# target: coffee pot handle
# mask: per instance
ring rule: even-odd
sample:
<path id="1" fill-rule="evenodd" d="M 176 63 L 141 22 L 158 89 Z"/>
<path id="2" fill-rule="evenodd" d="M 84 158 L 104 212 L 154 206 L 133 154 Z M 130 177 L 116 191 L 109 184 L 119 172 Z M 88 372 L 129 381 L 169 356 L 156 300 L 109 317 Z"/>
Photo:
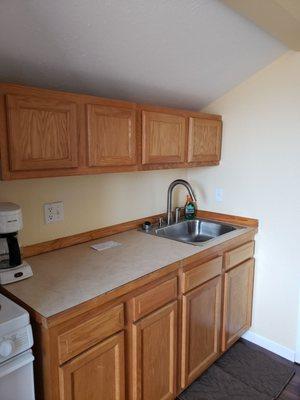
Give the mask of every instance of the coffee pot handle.
<path id="1" fill-rule="evenodd" d="M 14 267 L 19 265 L 22 263 L 21 258 L 20 248 L 16 236 L 10 235 L 8 236 L 7 237 L 7 242 L 9 253 L 9 263 L 11 267 Z"/>

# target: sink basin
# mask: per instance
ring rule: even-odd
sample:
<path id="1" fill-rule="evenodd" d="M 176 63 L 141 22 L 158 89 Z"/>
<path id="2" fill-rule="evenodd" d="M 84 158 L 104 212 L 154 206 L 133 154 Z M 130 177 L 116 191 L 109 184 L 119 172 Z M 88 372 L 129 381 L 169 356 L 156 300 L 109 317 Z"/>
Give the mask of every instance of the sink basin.
<path id="1" fill-rule="evenodd" d="M 209 221 L 200 219 L 196 219 L 194 220 L 188 220 L 154 230 L 153 233 L 158 236 L 167 238 L 183 242 L 195 244 L 199 244 L 218 237 L 234 231 L 240 228 L 234 226 L 213 221 Z"/>

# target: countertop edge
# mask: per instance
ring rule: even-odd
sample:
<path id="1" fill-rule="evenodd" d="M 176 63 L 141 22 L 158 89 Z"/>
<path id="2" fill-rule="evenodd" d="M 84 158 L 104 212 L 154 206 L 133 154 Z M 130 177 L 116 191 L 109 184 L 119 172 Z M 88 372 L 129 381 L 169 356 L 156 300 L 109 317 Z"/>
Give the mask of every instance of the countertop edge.
<path id="1" fill-rule="evenodd" d="M 222 214 L 214 213 L 206 211 L 198 211 L 197 215 L 198 217 L 214 219 L 220 221 L 225 221 L 237 225 L 243 226 L 246 228 L 233 238 L 226 239 L 219 243 L 203 248 L 199 247 L 199 251 L 195 254 L 183 258 L 173 263 L 162 267 L 125 283 L 110 290 L 52 315 L 46 316 L 37 311 L 23 301 L 16 295 L 10 292 L 8 288 L 0 286 L 0 292 L 27 309 L 36 322 L 48 328 L 58 325 L 66 319 L 67 314 L 69 319 L 75 317 L 96 307 L 101 306 L 113 300 L 121 297 L 135 290 L 167 275 L 181 268 L 185 268 L 197 262 L 205 261 L 205 257 L 207 257 L 211 254 L 219 252 L 238 242 L 242 243 L 254 237 L 258 230 L 258 220 L 250 219 L 249 223 L 241 223 L 249 220 L 243 217 L 238 217 Z M 138 221 L 139 225 L 141 220 L 135 220 L 128 223 L 122 224 L 121 231 L 116 232 L 113 228 L 119 226 L 109 227 L 109 232 L 106 236 L 101 234 L 102 238 L 116 233 L 125 232 L 135 228 Z M 102 233 L 106 232 L 106 228 L 103 228 Z M 157 218 L 155 216 L 150 218 Z"/>

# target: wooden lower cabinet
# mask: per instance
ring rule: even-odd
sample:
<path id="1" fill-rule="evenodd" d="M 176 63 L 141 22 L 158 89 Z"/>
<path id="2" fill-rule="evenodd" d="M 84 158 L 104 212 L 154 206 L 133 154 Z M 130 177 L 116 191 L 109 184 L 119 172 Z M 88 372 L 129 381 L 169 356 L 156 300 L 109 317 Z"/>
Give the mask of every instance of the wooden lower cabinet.
<path id="1" fill-rule="evenodd" d="M 121 294 L 114 294 L 114 298 L 103 299 L 104 304 L 94 304 L 95 299 L 82 305 L 81 313 L 75 315 L 78 311 L 77 307 L 54 319 L 46 319 L 43 325 L 36 320 L 34 331 L 35 335 L 36 377 L 37 400 L 172 400 L 198 377 L 251 326 L 254 265 L 254 232 L 240 240 L 230 240 L 230 244 L 224 250 L 224 243 L 219 247 L 212 248 L 211 253 L 195 255 L 184 264 L 174 265 L 177 269 L 141 283 L 132 289 L 132 281 L 126 291 L 123 286 Z"/>
<path id="2" fill-rule="evenodd" d="M 221 275 L 200 286 L 183 296 L 182 342 L 181 367 L 181 388 L 183 389 L 199 376 L 220 354 L 220 329 L 221 307 Z"/>
<path id="3" fill-rule="evenodd" d="M 132 364 L 133 368 L 132 375 L 132 400 L 171 400 L 175 398 L 176 394 L 176 374 L 177 368 L 176 364 L 177 352 L 177 301 L 173 302 L 133 324 L 132 341 L 133 360 Z"/>
<path id="4" fill-rule="evenodd" d="M 225 273 L 224 295 L 223 314 L 222 350 L 223 351 L 227 350 L 245 331 L 249 329 L 251 325 L 252 309 L 253 284 L 254 270 L 254 259 L 252 258 Z"/>
<path id="5" fill-rule="evenodd" d="M 61 400 L 125 400 L 125 382 L 124 377 L 125 373 L 124 356 L 124 334 L 122 332 L 113 336 L 88 350 L 60 367 L 60 386 Z"/>

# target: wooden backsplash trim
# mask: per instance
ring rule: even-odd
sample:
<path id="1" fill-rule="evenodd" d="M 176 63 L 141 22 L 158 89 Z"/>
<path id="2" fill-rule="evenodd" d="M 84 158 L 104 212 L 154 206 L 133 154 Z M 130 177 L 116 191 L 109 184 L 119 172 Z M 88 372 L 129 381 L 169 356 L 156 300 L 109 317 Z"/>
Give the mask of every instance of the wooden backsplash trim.
<path id="1" fill-rule="evenodd" d="M 115 234 L 138 228 L 145 221 L 156 222 L 159 217 L 164 217 L 166 214 L 157 214 L 157 215 L 146 217 L 140 219 L 134 220 L 119 224 L 73 235 L 35 244 L 22 247 L 22 253 L 24 257 L 28 257 L 60 249 L 109 236 Z M 258 220 L 250 218 L 236 216 L 206 211 L 197 211 L 197 216 L 201 218 L 211 219 L 238 225 L 256 228 L 258 227 Z"/>
<path id="2" fill-rule="evenodd" d="M 251 218 L 225 214 L 207 211 L 198 210 L 197 213 L 198 218 L 211 219 L 218 221 L 226 222 L 230 224 L 236 225 L 240 225 L 254 228 L 258 228 L 259 224 L 259 223 L 258 219 Z"/>
<path id="3" fill-rule="evenodd" d="M 89 231 L 48 241 L 22 247 L 22 253 L 23 257 L 29 257 L 40 254 L 68 247 L 108 236 L 126 231 L 137 228 L 145 221 L 155 222 L 158 218 L 163 216 L 165 214 L 159 214 L 147 217 L 118 224 L 111 226 Z"/>

